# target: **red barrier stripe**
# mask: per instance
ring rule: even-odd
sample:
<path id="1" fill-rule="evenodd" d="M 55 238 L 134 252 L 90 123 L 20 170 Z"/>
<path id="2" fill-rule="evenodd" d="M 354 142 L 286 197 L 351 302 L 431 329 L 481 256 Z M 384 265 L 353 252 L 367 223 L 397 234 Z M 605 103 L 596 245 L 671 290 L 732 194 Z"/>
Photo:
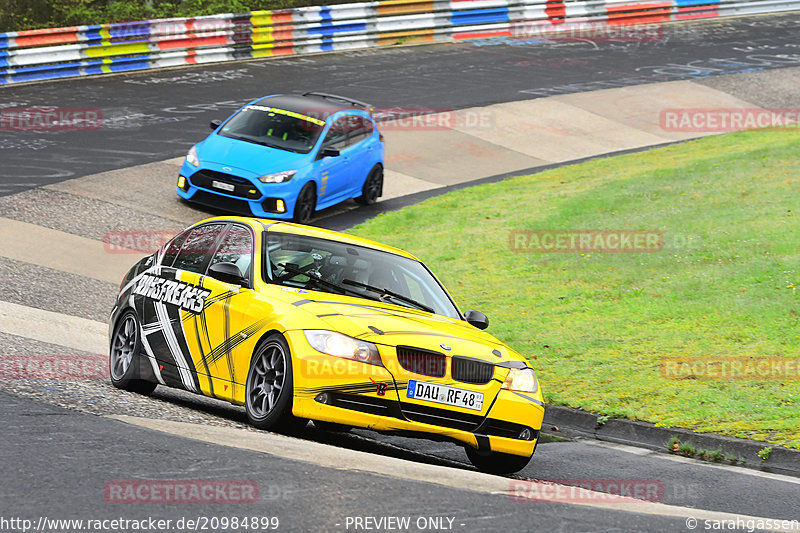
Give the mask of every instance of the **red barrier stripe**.
<path id="1" fill-rule="evenodd" d="M 637 4 L 613 6 L 607 6 L 608 20 L 608 25 L 615 25 L 637 23 L 647 23 L 666 22 L 670 20 L 670 16 L 672 3 L 650 3 L 648 4 Z"/>
<path id="2" fill-rule="evenodd" d="M 455 39 L 474 39 L 494 37 L 512 37 L 512 31 L 505 29 L 507 30 L 498 30 L 482 32 L 473 32 L 453 34 L 452 37 Z"/>
<path id="3" fill-rule="evenodd" d="M 563 23 L 566 15 L 566 9 L 565 5 L 563 1 L 548 1 L 545 8 L 545 12 L 549 20 L 554 23 Z"/>

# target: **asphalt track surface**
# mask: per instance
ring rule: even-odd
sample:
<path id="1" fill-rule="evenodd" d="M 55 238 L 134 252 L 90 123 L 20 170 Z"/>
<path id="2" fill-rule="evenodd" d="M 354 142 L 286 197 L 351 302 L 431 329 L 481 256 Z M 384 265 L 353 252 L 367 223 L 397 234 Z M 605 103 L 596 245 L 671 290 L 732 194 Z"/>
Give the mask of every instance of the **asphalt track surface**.
<path id="1" fill-rule="evenodd" d="M 423 107 L 451 109 L 651 82 L 714 77 L 718 75 L 800 65 L 797 39 L 800 16 L 788 15 L 666 26 L 662 40 L 637 43 L 590 42 L 551 44 L 499 40 L 355 52 L 211 66 L 5 88 L 0 91 L 2 107 L 41 106 L 100 108 L 106 123 L 97 132 L 0 132 L 0 190 L 5 194 L 94 173 L 179 156 L 207 133 L 207 121 L 222 117 L 246 101 L 267 93 L 301 90 L 321 90 L 367 100 L 379 107 Z M 4 478 L 0 490 L 0 517 L 109 518 L 258 515 L 279 517 L 282 531 L 355 531 L 344 526 L 347 516 L 454 517 L 454 531 L 687 531 L 684 519 L 599 509 L 554 502 L 515 502 L 505 495 L 490 495 L 361 471 L 324 467 L 201 442 L 93 416 L 0 392 L 0 422 L 5 430 L 0 455 Z M 723 468 L 628 448 L 580 441 L 542 444 L 520 478 L 568 483 L 577 480 L 657 480 L 663 485 L 663 504 L 764 517 L 799 519 L 797 481 L 733 468 Z M 258 506 L 192 505 L 112 505 L 103 500 L 103 486 L 111 480 L 184 479 L 253 480 L 261 494 Z M 471 470 L 461 449 L 454 445 L 382 436 L 362 430 L 341 436 L 308 428 L 299 437 L 308 441 L 462 470 Z M 234 423 L 244 423 L 242 409 L 160 387 L 154 400 Z"/>
<path id="2" fill-rule="evenodd" d="M 665 81 L 694 79 L 800 65 L 800 15 L 791 14 L 664 25 L 647 39 L 616 42 L 599 40 L 543 44 L 540 39 L 491 39 L 459 43 L 402 47 L 202 66 L 1 88 L 0 106 L 7 108 L 42 106 L 100 110 L 104 124 L 98 131 L 72 131 L 44 132 L 0 131 L 0 195 L 90 174 L 180 156 L 208 133 L 208 121 L 226 116 L 249 100 L 268 94 L 312 90 L 346 95 L 369 102 L 379 108 L 408 108 L 457 109 L 555 95 Z"/>

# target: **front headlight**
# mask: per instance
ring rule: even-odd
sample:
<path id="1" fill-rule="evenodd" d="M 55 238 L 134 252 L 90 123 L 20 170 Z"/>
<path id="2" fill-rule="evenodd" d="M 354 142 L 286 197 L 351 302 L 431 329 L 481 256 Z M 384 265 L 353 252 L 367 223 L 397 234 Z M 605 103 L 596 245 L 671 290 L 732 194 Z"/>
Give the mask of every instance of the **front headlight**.
<path id="1" fill-rule="evenodd" d="M 282 183 L 287 182 L 292 179 L 297 172 L 297 170 L 289 170 L 265 175 L 258 178 L 260 182 L 267 183 Z"/>
<path id="2" fill-rule="evenodd" d="M 318 351 L 326 354 L 349 359 L 379 366 L 383 366 L 376 346 L 371 343 L 355 339 L 339 333 L 325 330 L 304 330 L 305 337 L 311 346 Z"/>
<path id="3" fill-rule="evenodd" d="M 511 369 L 503 384 L 502 388 L 520 392 L 535 393 L 538 389 L 538 382 L 534 371 L 528 367 L 523 369 Z"/>
<path id="4" fill-rule="evenodd" d="M 196 148 L 193 146 L 188 152 L 186 156 L 186 161 L 193 166 L 199 167 L 200 163 L 197 155 Z"/>

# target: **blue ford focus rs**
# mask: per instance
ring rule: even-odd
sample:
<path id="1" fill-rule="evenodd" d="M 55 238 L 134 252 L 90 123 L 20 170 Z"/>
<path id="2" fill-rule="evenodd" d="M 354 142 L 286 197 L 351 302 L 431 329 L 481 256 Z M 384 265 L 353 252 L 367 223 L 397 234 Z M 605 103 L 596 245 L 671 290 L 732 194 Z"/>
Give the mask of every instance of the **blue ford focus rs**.
<path id="1" fill-rule="evenodd" d="M 374 204 L 383 193 L 384 143 L 367 104 L 342 97 L 320 93 L 307 93 L 300 95 L 276 95 L 260 98 L 244 106 L 223 122 L 211 121 L 213 133 L 190 149 L 180 170 L 176 193 L 185 200 L 233 213 L 280 219 L 289 219 L 302 223 L 309 221 L 315 212 L 352 198 L 362 205 Z"/>

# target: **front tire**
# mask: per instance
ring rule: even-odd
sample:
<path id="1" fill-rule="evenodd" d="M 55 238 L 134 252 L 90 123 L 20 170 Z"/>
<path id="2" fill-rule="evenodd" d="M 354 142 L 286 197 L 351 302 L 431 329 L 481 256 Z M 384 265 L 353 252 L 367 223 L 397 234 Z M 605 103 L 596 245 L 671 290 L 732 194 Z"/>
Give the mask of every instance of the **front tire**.
<path id="1" fill-rule="evenodd" d="M 305 224 L 310 221 L 316 209 L 316 192 L 314 184 L 310 182 L 305 185 L 300 192 L 297 198 L 294 211 L 293 218 L 294 221 L 301 224 Z"/>
<path id="2" fill-rule="evenodd" d="M 139 357 L 141 349 L 140 329 L 138 319 L 133 311 L 128 310 L 119 319 L 113 333 L 109 356 L 109 372 L 112 384 L 117 388 L 146 395 L 151 394 L 158 384 L 153 382 L 138 379 L 136 369 L 139 363 Z"/>
<path id="3" fill-rule="evenodd" d="M 383 169 L 380 165 L 376 165 L 370 172 L 362 188 L 362 195 L 356 198 L 355 201 L 362 206 L 366 206 L 376 204 L 378 197 L 382 194 L 383 184 Z"/>
<path id="4" fill-rule="evenodd" d="M 471 463 L 479 470 L 486 473 L 504 475 L 516 473 L 526 467 L 532 456 L 521 456 L 499 452 L 484 451 L 480 451 L 468 446 L 464 448 Z"/>
<path id="5" fill-rule="evenodd" d="M 257 347 L 253 356 L 247 378 L 245 395 L 245 406 L 248 419 L 253 426 L 261 430 L 280 429 L 297 429 L 308 422 L 292 416 L 293 377 L 291 356 L 288 345 L 281 334 L 273 334 Z"/>

